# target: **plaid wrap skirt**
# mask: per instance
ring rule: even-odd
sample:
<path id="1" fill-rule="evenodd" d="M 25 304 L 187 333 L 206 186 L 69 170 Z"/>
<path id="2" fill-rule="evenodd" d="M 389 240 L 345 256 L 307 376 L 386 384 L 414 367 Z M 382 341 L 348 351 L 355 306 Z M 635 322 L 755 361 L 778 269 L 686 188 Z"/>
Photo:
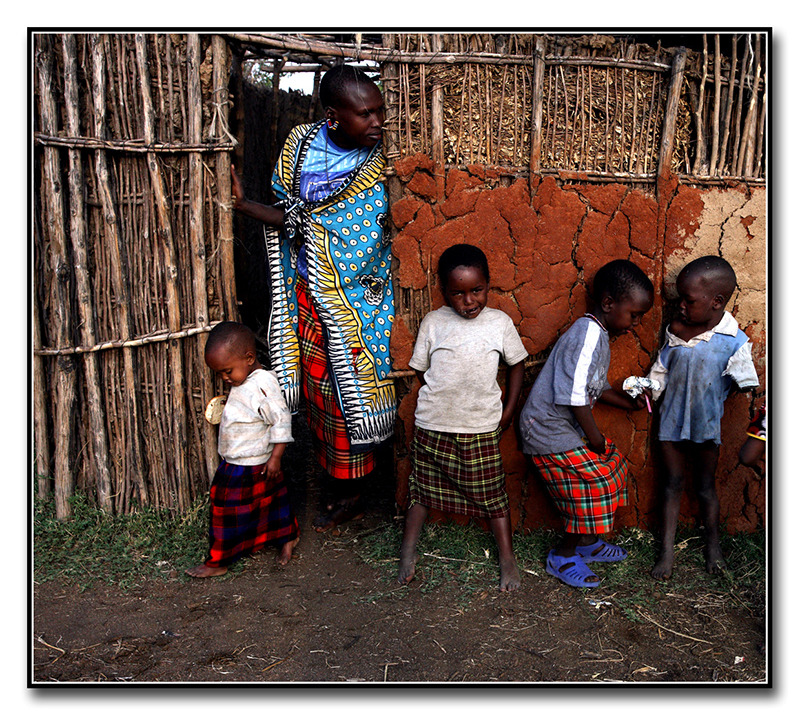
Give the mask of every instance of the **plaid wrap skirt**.
<path id="1" fill-rule="evenodd" d="M 565 523 L 565 531 L 569 533 L 588 534 L 606 533 L 612 530 L 616 508 L 627 504 L 627 460 L 612 443 L 607 442 L 606 454 L 600 456 L 584 447 L 561 453 L 530 456 L 544 481 L 546 487 Z"/>
<path id="2" fill-rule="evenodd" d="M 445 512 L 492 519 L 509 515 L 508 499 L 505 487 L 505 476 L 499 446 L 500 429 L 484 434 L 464 434 L 446 433 L 416 428 L 413 442 L 413 467 L 409 480 L 410 504 L 418 503 L 424 506 Z"/>
<path id="3" fill-rule="evenodd" d="M 298 305 L 298 335 L 303 377 L 303 390 L 306 401 L 308 421 L 312 438 L 312 446 L 317 462 L 331 476 L 338 479 L 351 479 L 363 477 L 375 470 L 375 450 L 353 452 L 351 447 L 342 413 L 334 392 L 329 373 L 322 324 L 310 299 L 305 281 L 299 280 L 296 286 Z"/>
<path id="4" fill-rule="evenodd" d="M 261 472 L 263 465 L 250 466 L 234 465 L 223 460 L 216 472 L 210 490 L 209 554 L 205 565 L 211 567 L 226 567 L 241 558 L 257 551 L 269 544 L 280 546 L 297 538 L 299 534 L 299 528 L 290 503 L 286 484 L 282 476 L 277 480 L 271 481 Z"/>

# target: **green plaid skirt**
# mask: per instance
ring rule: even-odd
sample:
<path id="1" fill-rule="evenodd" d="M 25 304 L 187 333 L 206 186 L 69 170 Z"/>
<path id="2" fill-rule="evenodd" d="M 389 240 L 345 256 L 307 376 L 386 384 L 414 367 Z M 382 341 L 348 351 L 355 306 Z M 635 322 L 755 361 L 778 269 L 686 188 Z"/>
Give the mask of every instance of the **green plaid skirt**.
<path id="1" fill-rule="evenodd" d="M 412 446 L 414 462 L 409 481 L 410 504 L 418 503 L 426 507 L 445 512 L 492 519 L 509 515 L 508 498 L 505 489 L 505 475 L 499 448 L 500 428 L 490 433 L 474 434 L 445 433 L 416 428 Z"/>

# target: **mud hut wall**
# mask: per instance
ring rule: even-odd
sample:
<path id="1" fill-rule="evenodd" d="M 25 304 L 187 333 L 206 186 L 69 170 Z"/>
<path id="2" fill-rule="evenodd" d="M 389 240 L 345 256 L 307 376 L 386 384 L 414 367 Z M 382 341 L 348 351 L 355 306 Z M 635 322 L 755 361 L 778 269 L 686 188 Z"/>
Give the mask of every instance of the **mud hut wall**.
<path id="1" fill-rule="evenodd" d="M 227 133 L 229 52 L 219 37 L 191 35 L 37 35 L 33 37 L 35 80 L 33 165 L 34 187 L 32 299 L 34 307 L 34 380 L 37 490 L 45 498 L 55 489 L 58 516 L 69 516 L 69 496 L 77 489 L 110 511 L 123 512 L 145 505 L 183 511 L 207 488 L 217 460 L 215 430 L 202 418 L 206 401 L 221 391 L 202 360 L 207 330 L 221 319 L 237 319 L 230 213 L 229 155 L 233 146 Z"/>
<path id="2" fill-rule="evenodd" d="M 675 275 L 688 260 L 710 253 L 723 255 L 736 269 L 740 287 L 728 306 L 752 340 L 763 395 L 765 383 L 766 188 L 758 176 L 723 187 L 711 179 L 669 171 L 669 180 L 657 191 L 655 162 L 662 133 L 668 71 L 650 68 L 630 70 L 637 79 L 621 84 L 603 63 L 565 83 L 564 65 L 554 62 L 546 69 L 539 171 L 526 171 L 528 141 L 507 165 L 490 162 L 490 132 L 481 128 L 527 108 L 502 104 L 511 100 L 493 85 L 503 70 L 494 66 L 483 74 L 485 85 L 469 90 L 476 97 L 495 98 L 494 107 L 447 115 L 449 98 L 460 95 L 466 107 L 465 79 L 478 75 L 473 69 L 447 67 L 439 71 L 408 66 L 384 67 L 389 132 L 385 142 L 394 168 L 390 171 L 397 312 L 391 343 L 396 372 L 407 368 L 419 322 L 426 312 L 443 304 L 434 269 L 443 249 L 466 240 L 481 247 L 490 259 L 490 304 L 507 312 L 513 319 L 531 356 L 526 363 L 526 393 L 556 339 L 586 308 L 587 289 L 596 270 L 611 258 L 630 258 L 655 279 L 657 302 L 638 330 L 613 342 L 610 381 L 618 387 L 627 375 L 644 375 L 653 362 L 671 312 Z M 764 523 L 765 487 L 763 474 L 737 464 L 737 454 L 754 405 L 751 396 L 733 395 L 727 402 L 718 482 L 724 523 L 732 530 L 751 530 Z M 619 512 L 619 524 L 651 527 L 655 519 L 658 452 L 653 436 L 654 418 L 644 411 L 627 414 L 599 405 L 595 413 L 602 430 L 625 452 L 631 464 L 630 506 Z M 515 529 L 560 524 L 539 482 L 520 453 L 517 435 L 508 430 L 501 441 Z M 417 383 L 408 378 L 401 387 L 397 437 L 397 502 L 405 506 Z M 444 95 L 443 164 L 434 161 L 435 147 L 414 129 L 417 119 L 432 111 L 415 108 L 414 101 L 430 101 L 435 76 L 459 89 L 439 88 Z M 584 93 L 595 74 L 603 77 L 615 99 L 606 115 L 617 119 L 597 123 L 593 134 L 581 129 L 593 106 Z M 675 144 L 693 132 L 691 113 L 678 118 Z M 697 513 L 692 497 L 686 495 L 681 513 L 686 520 Z M 691 64 L 680 91 L 683 103 L 695 72 Z M 516 124 L 531 128 L 534 122 L 519 119 Z M 412 41 L 406 36 L 393 38 L 396 44 Z"/>

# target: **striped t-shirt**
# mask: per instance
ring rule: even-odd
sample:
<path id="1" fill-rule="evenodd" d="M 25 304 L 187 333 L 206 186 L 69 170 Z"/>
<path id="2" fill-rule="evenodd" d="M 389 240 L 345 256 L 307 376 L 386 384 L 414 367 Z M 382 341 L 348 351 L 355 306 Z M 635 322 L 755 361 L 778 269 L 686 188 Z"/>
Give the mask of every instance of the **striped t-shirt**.
<path id="1" fill-rule="evenodd" d="M 520 417 L 520 427 L 524 453 L 533 455 L 561 453 L 583 446 L 584 433 L 575 419 L 570 407 L 577 406 L 593 406 L 600 394 L 610 387 L 607 380 L 610 357 L 609 337 L 605 328 L 595 319 L 587 315 L 578 319 L 557 341 L 530 392 Z"/>

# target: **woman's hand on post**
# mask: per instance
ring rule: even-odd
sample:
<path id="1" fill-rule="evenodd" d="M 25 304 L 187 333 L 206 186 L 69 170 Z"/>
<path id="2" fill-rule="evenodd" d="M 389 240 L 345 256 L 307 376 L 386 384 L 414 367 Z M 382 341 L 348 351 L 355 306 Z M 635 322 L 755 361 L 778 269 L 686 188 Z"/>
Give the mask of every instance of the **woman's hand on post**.
<path id="1" fill-rule="evenodd" d="M 246 198 L 243 186 L 233 164 L 230 165 L 231 174 L 231 179 L 232 183 L 231 186 L 233 198 L 233 205 L 234 209 L 240 209 L 242 205 L 246 200 Z"/>

